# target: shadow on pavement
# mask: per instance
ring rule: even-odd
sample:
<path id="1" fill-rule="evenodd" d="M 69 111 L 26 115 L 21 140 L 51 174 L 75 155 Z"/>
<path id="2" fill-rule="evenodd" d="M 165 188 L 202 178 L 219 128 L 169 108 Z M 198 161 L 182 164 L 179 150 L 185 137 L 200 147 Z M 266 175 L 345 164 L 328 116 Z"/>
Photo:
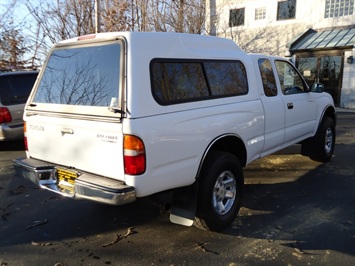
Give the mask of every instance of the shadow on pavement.
<path id="1" fill-rule="evenodd" d="M 278 240 L 284 241 L 283 245 L 297 249 L 301 252 L 305 250 L 332 250 L 355 256 L 355 178 L 355 167 L 348 162 L 354 156 L 355 144 L 350 145 L 340 144 L 344 147 L 340 149 L 338 144 L 333 158 L 329 163 L 321 164 L 295 181 L 287 183 L 265 184 L 258 184 L 246 185 L 244 201 L 238 218 L 232 228 L 224 233 L 250 238 L 265 239 L 271 242 Z M 289 175 L 289 170 L 281 166 L 268 169 L 259 169 L 260 173 L 270 171 L 269 175 L 275 174 L 279 175 Z"/>
<path id="2" fill-rule="evenodd" d="M 9 141 L 0 141 L 0 151 L 20 151 L 24 150 L 24 140 L 22 139 L 23 140 Z"/>

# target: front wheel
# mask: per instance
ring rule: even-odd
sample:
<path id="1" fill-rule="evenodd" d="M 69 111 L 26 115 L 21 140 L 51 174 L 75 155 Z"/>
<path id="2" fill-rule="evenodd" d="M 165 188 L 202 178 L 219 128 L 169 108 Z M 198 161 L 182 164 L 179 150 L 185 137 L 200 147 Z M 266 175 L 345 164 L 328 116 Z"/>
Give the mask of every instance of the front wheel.
<path id="1" fill-rule="evenodd" d="M 222 152 L 211 152 L 206 159 L 203 165 L 198 181 L 198 190 L 197 207 L 195 221 L 196 226 L 203 229 L 215 231 L 221 231 L 231 224 L 237 215 L 240 208 L 242 198 L 244 181 L 242 168 L 238 159 L 230 153 Z"/>
<path id="2" fill-rule="evenodd" d="M 328 162 L 332 157 L 334 151 L 335 145 L 336 136 L 335 129 L 335 124 L 333 119 L 329 117 L 324 117 L 315 136 L 302 144 L 302 149 L 305 155 L 309 155 L 310 158 L 316 161 L 323 162 Z"/>

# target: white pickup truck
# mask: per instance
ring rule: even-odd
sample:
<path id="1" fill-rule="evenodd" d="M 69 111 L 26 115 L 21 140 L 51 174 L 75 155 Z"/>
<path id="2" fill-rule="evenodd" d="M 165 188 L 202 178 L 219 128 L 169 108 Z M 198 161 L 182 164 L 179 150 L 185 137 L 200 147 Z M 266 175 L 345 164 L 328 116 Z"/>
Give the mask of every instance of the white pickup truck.
<path id="1" fill-rule="evenodd" d="M 173 33 L 117 32 L 83 36 L 60 42 L 52 48 L 27 102 L 24 113 L 26 153 L 27 157 L 14 160 L 14 166 L 18 174 L 51 191 L 77 199 L 86 199 L 114 205 L 128 204 L 138 198 L 171 191 L 171 221 L 180 224 L 197 226 L 209 230 L 222 230 L 231 224 L 239 211 L 243 192 L 243 168 L 252 161 L 297 143 L 302 144 L 302 153 L 315 160 L 325 162 L 331 159 L 334 150 L 336 114 L 331 96 L 322 91 L 321 83 L 309 88 L 295 67 L 287 59 L 257 54 L 246 54 L 233 41 L 215 37 Z"/>

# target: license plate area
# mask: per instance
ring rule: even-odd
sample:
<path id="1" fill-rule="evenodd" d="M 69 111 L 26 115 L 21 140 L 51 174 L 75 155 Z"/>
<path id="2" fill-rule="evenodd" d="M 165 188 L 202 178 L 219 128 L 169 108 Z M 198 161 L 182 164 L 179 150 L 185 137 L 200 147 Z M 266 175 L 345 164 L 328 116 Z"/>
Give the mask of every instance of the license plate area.
<path id="1" fill-rule="evenodd" d="M 57 181 L 58 189 L 62 192 L 72 194 L 74 193 L 74 189 L 75 181 L 79 176 L 79 172 L 75 171 L 76 170 L 61 168 L 59 167 L 55 170 L 57 170 Z"/>

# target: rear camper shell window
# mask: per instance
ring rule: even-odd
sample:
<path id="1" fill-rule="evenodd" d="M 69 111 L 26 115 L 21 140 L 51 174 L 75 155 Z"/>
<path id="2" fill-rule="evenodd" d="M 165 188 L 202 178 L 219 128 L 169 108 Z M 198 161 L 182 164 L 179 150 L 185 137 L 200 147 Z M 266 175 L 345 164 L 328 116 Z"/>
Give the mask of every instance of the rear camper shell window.
<path id="1" fill-rule="evenodd" d="M 97 114 L 96 111 L 100 111 L 109 114 L 108 107 L 119 108 L 122 83 L 123 46 L 121 41 L 113 41 L 89 45 L 80 45 L 73 47 L 61 47 L 53 50 L 48 60 L 43 74 L 31 102 L 31 106 L 38 107 L 38 109 L 45 105 L 47 110 L 57 111 L 61 111 L 67 106 L 72 106 L 71 110 L 77 113 L 88 113 Z M 111 106 L 113 102 L 116 106 Z"/>
<path id="2" fill-rule="evenodd" d="M 217 98 L 244 95 L 248 93 L 248 86 L 246 70 L 242 62 L 238 60 L 186 60 L 164 59 L 153 59 L 150 65 L 152 93 L 156 101 L 161 105 L 168 105 Z"/>

